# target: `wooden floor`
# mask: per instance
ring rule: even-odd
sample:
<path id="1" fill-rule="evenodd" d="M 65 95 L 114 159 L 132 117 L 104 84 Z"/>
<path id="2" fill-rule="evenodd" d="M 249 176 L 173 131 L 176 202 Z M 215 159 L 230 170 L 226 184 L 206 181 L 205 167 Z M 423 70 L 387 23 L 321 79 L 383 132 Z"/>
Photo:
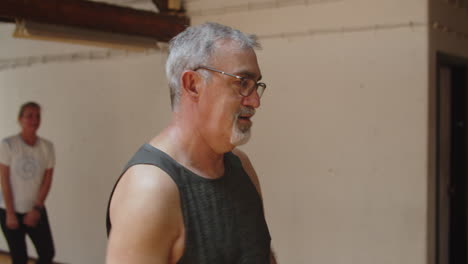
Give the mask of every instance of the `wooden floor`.
<path id="1" fill-rule="evenodd" d="M 0 264 L 11 264 L 10 256 L 3 253 L 0 253 Z M 31 260 L 27 263 L 29 264 L 33 264 L 35 263 Z"/>
<path id="2" fill-rule="evenodd" d="M 11 259 L 8 253 L 4 251 L 0 251 L 0 264 L 11 264 Z M 28 262 L 28 264 L 35 264 L 36 262 L 32 259 L 31 258 Z M 54 261 L 54 264 L 61 264 L 59 263 Z"/>
<path id="3" fill-rule="evenodd" d="M 0 252 L 0 264 L 11 264 L 10 256 L 7 254 L 3 252 Z M 34 260 L 30 260 L 29 259 L 28 264 L 35 264 Z"/>

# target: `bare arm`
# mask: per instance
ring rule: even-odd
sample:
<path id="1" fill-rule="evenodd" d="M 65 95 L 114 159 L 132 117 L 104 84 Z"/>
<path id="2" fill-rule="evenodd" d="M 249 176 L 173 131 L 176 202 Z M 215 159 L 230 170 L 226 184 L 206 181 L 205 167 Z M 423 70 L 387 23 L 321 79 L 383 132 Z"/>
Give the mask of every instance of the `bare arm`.
<path id="1" fill-rule="evenodd" d="M 38 193 L 35 204 L 35 208 L 32 209 L 27 213 L 23 219 L 23 223 L 31 227 L 36 226 L 41 216 L 41 211 L 37 209 L 37 207 L 41 208 L 44 207 L 45 201 L 46 198 L 50 190 L 51 184 L 52 182 L 53 168 L 50 168 L 45 170 L 43 179 L 40 187 Z"/>
<path id="2" fill-rule="evenodd" d="M 110 212 L 112 227 L 108 243 L 106 260 L 106 264 L 133 263 L 144 264 L 148 263 L 165 264 L 177 262 L 172 254 L 175 242 L 181 236 L 182 217 L 180 209 L 179 193 L 177 187 L 170 177 L 157 167 L 146 165 L 137 165 L 130 168 L 124 175 L 118 184 L 111 201 Z"/>
<path id="3" fill-rule="evenodd" d="M 6 166 L 0 163 L 1 184 L 2 191 L 4 200 L 5 201 L 6 209 L 7 213 L 14 213 L 15 211 L 13 200 L 13 196 L 11 187 L 10 176 L 10 171 L 9 166 Z"/>
<path id="4" fill-rule="evenodd" d="M 13 200 L 13 195 L 11 187 L 10 176 L 10 171 L 9 166 L 5 166 L 5 165 L 0 163 L 0 168 L 1 186 L 6 208 L 6 223 L 7 227 L 11 229 L 15 229 L 19 226 L 17 217 L 15 211 Z"/>
<path id="5" fill-rule="evenodd" d="M 41 184 L 41 186 L 38 193 L 37 199 L 35 204 L 41 207 L 43 207 L 45 202 L 45 200 L 50 190 L 51 184 L 52 182 L 53 168 L 51 168 L 45 170 L 43 180 Z"/>
<path id="6" fill-rule="evenodd" d="M 254 168 L 248 157 L 245 153 L 238 149 L 234 149 L 233 152 L 236 156 L 238 156 L 241 161 L 243 167 L 246 172 L 255 186 L 261 198 L 262 194 L 259 180 Z M 270 254 L 270 264 L 277 264 L 276 260 L 275 255 L 271 249 Z"/>
<path id="7" fill-rule="evenodd" d="M 271 248 L 270 255 L 270 264 L 277 264 L 276 257 L 272 249 Z"/>

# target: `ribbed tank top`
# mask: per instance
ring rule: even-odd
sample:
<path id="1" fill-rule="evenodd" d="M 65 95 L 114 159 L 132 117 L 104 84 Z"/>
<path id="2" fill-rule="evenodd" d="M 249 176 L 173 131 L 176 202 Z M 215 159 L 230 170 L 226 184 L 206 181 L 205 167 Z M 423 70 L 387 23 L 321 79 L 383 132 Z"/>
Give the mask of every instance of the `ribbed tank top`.
<path id="1" fill-rule="evenodd" d="M 220 179 L 206 179 L 192 172 L 177 162 L 164 152 L 148 144 L 144 144 L 137 152 L 125 167 L 124 172 L 132 166 L 139 164 L 148 164 L 156 166 L 166 172 L 176 184 L 180 193 L 181 205 L 185 230 L 185 247 L 184 252 L 177 264 L 269 264 L 270 244 L 270 234 L 264 217 L 262 201 L 254 185 L 245 171 L 238 157 L 231 152 L 224 154 L 225 173 Z M 107 212 L 107 233 L 111 231 L 111 224 L 109 216 L 109 207 L 115 186 L 109 201 Z"/>

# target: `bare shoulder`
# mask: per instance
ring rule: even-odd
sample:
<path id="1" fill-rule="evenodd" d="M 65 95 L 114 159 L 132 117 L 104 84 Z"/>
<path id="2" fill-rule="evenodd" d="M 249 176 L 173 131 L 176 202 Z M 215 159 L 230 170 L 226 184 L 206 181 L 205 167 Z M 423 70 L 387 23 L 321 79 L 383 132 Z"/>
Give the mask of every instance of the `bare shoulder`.
<path id="1" fill-rule="evenodd" d="M 248 175 L 255 186 L 260 196 L 262 196 L 260 184 L 257 174 L 249 158 L 246 153 L 241 150 L 237 148 L 236 148 L 231 151 L 240 159 L 240 160 L 244 169 Z"/>
<path id="2" fill-rule="evenodd" d="M 9 176 L 9 166 L 3 165 L 5 164 L 0 163 L 0 176 L 5 176 L 5 177 Z"/>
<path id="3" fill-rule="evenodd" d="M 110 212 L 112 227 L 107 250 L 107 263 L 168 263 L 175 242 L 181 234 L 182 218 L 180 210 L 180 201 L 177 187 L 169 175 L 157 167 L 150 165 L 135 165 L 126 171 L 117 186 L 111 201 Z"/>
<path id="4" fill-rule="evenodd" d="M 248 157 L 247 154 L 238 148 L 234 148 L 232 151 L 233 153 L 241 159 L 241 162 L 243 159 L 247 159 L 248 161 Z"/>
<path id="5" fill-rule="evenodd" d="M 0 169 L 4 170 L 5 168 L 5 170 L 9 169 L 9 166 L 5 165 L 1 163 L 0 164 Z"/>
<path id="6" fill-rule="evenodd" d="M 155 166 L 141 164 L 133 166 L 126 171 L 118 184 L 114 193 L 111 204 L 111 217 L 115 215 L 118 216 L 118 212 L 125 210 L 136 210 L 140 211 L 141 207 L 140 206 L 145 206 L 143 212 L 152 213 L 154 209 L 158 209 L 159 203 L 165 204 L 172 201 L 174 198 L 178 198 L 178 190 L 176 185 L 169 175 L 159 168 Z M 132 206 L 137 205 L 136 209 Z M 130 204 L 132 207 L 127 208 Z M 158 198 L 157 201 L 153 199 Z M 151 205 L 147 207 L 146 205 Z"/>

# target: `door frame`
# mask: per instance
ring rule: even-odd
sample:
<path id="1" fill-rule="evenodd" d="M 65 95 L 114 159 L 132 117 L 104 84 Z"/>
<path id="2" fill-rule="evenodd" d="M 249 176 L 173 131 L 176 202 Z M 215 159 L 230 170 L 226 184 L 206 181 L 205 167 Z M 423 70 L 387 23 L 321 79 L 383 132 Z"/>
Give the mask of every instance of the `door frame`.
<path id="1" fill-rule="evenodd" d="M 448 195 L 449 190 L 444 188 L 449 187 L 450 183 L 451 141 L 451 120 L 446 119 L 452 117 L 451 109 L 452 107 L 451 103 L 452 101 L 451 96 L 452 88 L 451 83 L 449 89 L 442 89 L 441 84 L 445 77 L 441 73 L 441 69 L 444 67 L 451 69 L 458 67 L 466 67 L 468 76 L 468 59 L 462 57 L 440 52 L 436 52 L 436 89 L 435 93 L 436 97 L 435 144 L 436 148 L 435 155 L 435 244 L 435 264 L 450 264 L 450 239 L 449 235 L 450 229 L 450 209 L 444 208 L 450 200 L 443 195 Z M 450 126 L 446 126 L 448 121 Z"/>

